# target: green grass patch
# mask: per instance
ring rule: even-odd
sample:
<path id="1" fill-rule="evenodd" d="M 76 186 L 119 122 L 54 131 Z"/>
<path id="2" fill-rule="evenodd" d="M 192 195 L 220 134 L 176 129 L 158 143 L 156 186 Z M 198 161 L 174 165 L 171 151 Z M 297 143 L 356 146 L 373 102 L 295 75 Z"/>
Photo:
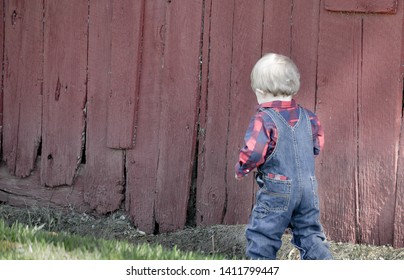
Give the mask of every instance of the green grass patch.
<path id="1" fill-rule="evenodd" d="M 144 244 L 134 245 L 124 241 L 99 239 L 92 237 L 84 237 L 62 232 L 49 232 L 44 230 L 40 227 L 31 227 L 16 223 L 8 226 L 5 221 L 0 219 L 0 259 L 7 260 L 65 260 L 69 259 L 80 260 L 195 260 L 224 259 L 219 256 L 205 256 L 190 252 L 182 252 L 175 247 L 170 250 L 165 249 L 159 245 L 154 245 Z"/>

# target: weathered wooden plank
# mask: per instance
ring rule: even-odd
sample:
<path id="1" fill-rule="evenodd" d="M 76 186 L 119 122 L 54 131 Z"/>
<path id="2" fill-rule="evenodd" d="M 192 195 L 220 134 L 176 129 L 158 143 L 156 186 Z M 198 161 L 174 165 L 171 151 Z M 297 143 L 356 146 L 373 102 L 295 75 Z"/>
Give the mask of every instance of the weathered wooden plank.
<path id="1" fill-rule="evenodd" d="M 263 47 L 263 53 L 272 52 L 283 54 L 292 58 L 299 68 L 301 75 L 301 89 L 296 98 L 299 103 L 308 108 L 314 110 L 315 102 L 317 59 L 319 12 L 320 1 L 318 0 L 308 2 L 302 1 L 265 1 L 263 39 L 262 37 Z"/>
<path id="2" fill-rule="evenodd" d="M 240 149 L 244 145 L 243 140 L 244 135 L 251 117 L 255 113 L 256 98 L 250 86 L 250 75 L 252 67 L 261 56 L 261 42 L 263 23 L 263 1 L 255 1 L 235 1 L 235 9 L 234 13 L 232 67 L 231 72 L 230 108 L 227 144 L 227 158 L 228 164 L 226 178 L 228 186 L 227 191 L 227 204 L 224 222 L 227 224 L 232 224 L 247 223 L 252 207 L 255 193 L 253 176 L 249 176 L 238 183 L 234 178 L 234 165 L 237 163 Z"/>
<path id="3" fill-rule="evenodd" d="M 226 188 L 231 188 L 233 181 L 228 184 L 225 176 L 227 164 L 233 164 L 228 162 L 226 157 L 227 135 L 229 116 L 228 106 L 231 93 L 230 91 L 233 37 L 232 31 L 233 27 L 234 1 L 209 1 L 205 2 L 203 53 L 202 92 L 200 116 L 199 147 L 196 197 L 196 221 L 198 225 L 210 225 L 222 223 L 226 199 Z"/>
<path id="4" fill-rule="evenodd" d="M 184 227 L 186 220 L 187 207 L 190 191 L 192 167 L 196 140 L 197 103 L 199 98 L 199 65 L 202 9 L 203 0 L 189 1 L 172 0 L 168 2 L 166 29 L 166 36 L 164 54 L 164 65 L 162 79 L 164 94 L 161 95 L 161 121 L 160 130 L 159 161 L 157 177 L 156 221 L 162 232 L 175 230 Z"/>
<path id="5" fill-rule="evenodd" d="M 166 120 L 161 120 L 160 115 L 162 109 L 161 100 L 161 95 L 168 94 L 162 82 L 163 59 L 165 42 L 166 26 L 166 10 L 168 5 L 166 1 L 145 1 L 143 47 L 142 58 L 141 75 L 139 85 L 138 123 L 136 131 L 136 143 L 133 149 L 126 151 L 127 161 L 126 207 L 135 225 L 143 231 L 149 233 L 153 233 L 155 229 L 154 213 L 156 195 L 158 160 L 159 162 L 160 120 L 165 125 Z"/>
<path id="6" fill-rule="evenodd" d="M 107 129 L 107 147 L 121 149 L 130 148 L 133 146 L 135 121 L 137 102 L 138 80 L 139 75 L 138 70 L 141 62 L 140 58 L 141 54 L 140 49 L 141 43 L 143 16 L 143 9 L 144 1 L 120 0 L 113 0 L 112 11 L 113 9 L 112 24 L 112 51 L 111 74 L 111 91 L 108 106 Z"/>
<path id="7" fill-rule="evenodd" d="M 394 237 L 393 246 L 399 248 L 404 247 L 404 132 L 403 119 L 402 119 L 400 139 L 400 143 L 398 157 L 397 179 L 396 192 L 395 202 L 394 231 Z M 400 60 L 403 61 L 403 58 Z"/>
<path id="8" fill-rule="evenodd" d="M 350 12 L 371 13 L 381 13 L 394 14 L 397 12 L 398 4 L 398 0 L 325 0 L 325 9 L 329 11 L 340 12 Z"/>
<path id="9" fill-rule="evenodd" d="M 312 1 L 293 1 L 291 43 L 291 57 L 299 69 L 301 79 L 301 86 L 296 98 L 299 104 L 313 111 L 315 110 L 316 94 L 316 83 L 317 63 L 318 39 L 320 4 L 320 0 L 316 0 Z"/>
<path id="10" fill-rule="evenodd" d="M 45 14 L 44 65 L 43 139 L 41 163 L 41 182 L 48 186 L 71 185 L 75 176 L 78 167 L 82 159 L 82 152 L 84 141 L 86 90 L 87 46 L 87 39 L 88 5 L 87 1 L 75 0 L 63 0 L 59 1 L 46 1 Z"/>
<path id="11" fill-rule="evenodd" d="M 29 176 L 34 166 L 38 151 L 41 135 L 42 91 L 42 70 L 43 62 L 42 58 L 43 32 L 43 0 L 28 1 L 14 0 L 5 2 L 5 45 L 4 104 L 3 121 L 4 125 L 3 138 L 3 156 L 11 173 L 23 177 Z"/>
<path id="12" fill-rule="evenodd" d="M 317 82 L 318 89 L 317 94 L 317 113 L 325 130 L 325 146 L 317 161 L 317 173 L 320 187 L 318 192 L 321 198 L 322 220 L 327 235 L 333 240 L 355 242 L 356 238 L 357 215 L 356 211 L 357 181 L 357 127 L 358 123 L 357 82 L 361 56 L 361 19 L 355 16 L 330 13 L 321 9 L 320 19 Z"/>
<path id="13" fill-rule="evenodd" d="M 91 210 L 83 199 L 83 188 L 80 186 L 64 186 L 56 188 L 49 188 L 41 186 L 40 177 L 40 171 L 36 169 L 31 174 L 31 176 L 24 178 L 16 177 L 9 174 L 8 169 L 4 163 L 0 163 L 0 201 L 12 206 L 23 207 L 40 206 L 38 207 L 64 208 L 73 209 L 76 211 L 87 212 Z"/>
<path id="14" fill-rule="evenodd" d="M 111 149 L 107 148 L 107 130 L 105 125 L 107 121 L 107 109 L 108 99 L 111 87 L 111 77 L 110 73 L 111 65 L 111 48 L 112 32 L 111 28 L 112 12 L 112 4 L 111 0 L 90 0 L 89 29 L 88 73 L 88 88 L 86 128 L 86 160 L 82 178 L 84 180 L 78 180 L 76 184 L 83 183 L 84 193 L 84 198 L 91 208 L 100 213 L 106 213 L 111 212 L 119 208 L 124 196 L 123 192 L 124 178 L 124 162 L 123 151 Z"/>
<path id="15" fill-rule="evenodd" d="M 0 161 L 3 161 L 1 149 L 2 150 L 3 120 L 3 92 L 4 86 L 3 88 L 4 83 L 3 76 L 2 74 L 1 86 L 0 95 Z M 4 44 L 4 19 L 0 21 L 0 38 L 1 42 L 0 47 L 0 55 L 2 63 L 2 70 L 3 72 L 4 60 L 3 62 Z M 4 15 L 4 2 L 0 2 L 0 15 Z"/>
<path id="16" fill-rule="evenodd" d="M 282 1 L 264 1 L 264 15 L 258 15 L 258 12 L 255 16 L 263 17 L 262 47 L 263 54 L 270 52 L 282 54 L 287 56 L 291 56 L 291 49 L 292 45 L 291 41 L 292 29 L 291 21 L 292 17 L 293 1 L 291 0 L 284 0 Z"/>
<path id="17" fill-rule="evenodd" d="M 402 103 L 402 77 L 400 71 L 403 16 L 403 8 L 395 15 L 367 15 L 363 16 L 362 72 L 360 81 L 359 102 L 359 182 L 359 215 L 360 241 L 369 244 L 392 244 L 394 232 L 394 212 L 396 196 L 396 174 L 397 154 L 400 130 Z"/>
<path id="18" fill-rule="evenodd" d="M 397 165 L 396 195 L 395 209 L 394 211 L 395 215 L 394 220 L 394 237 L 393 246 L 399 248 L 404 247 L 404 130 L 404 111 L 402 111 L 401 120 L 401 131 L 399 141 L 399 145 Z M 401 40 L 401 67 L 400 72 L 403 77 L 404 75 L 404 45 L 403 47 L 404 37 Z M 404 88 L 404 82 L 402 82 L 401 87 Z M 402 3 L 400 2 L 400 8 Z"/>

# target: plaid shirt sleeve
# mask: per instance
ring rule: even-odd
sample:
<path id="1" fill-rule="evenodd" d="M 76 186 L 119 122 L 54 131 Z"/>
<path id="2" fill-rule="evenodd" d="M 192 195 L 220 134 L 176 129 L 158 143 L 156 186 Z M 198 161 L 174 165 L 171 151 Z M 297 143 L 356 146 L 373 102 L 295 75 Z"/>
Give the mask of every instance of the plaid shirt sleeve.
<path id="1" fill-rule="evenodd" d="M 240 151 L 239 160 L 235 167 L 235 173 L 238 178 L 243 177 L 247 175 L 255 168 L 264 163 L 267 154 L 275 148 L 277 136 L 277 130 L 275 124 L 271 122 L 265 124 L 263 118 L 262 113 L 257 113 L 251 120 L 245 136 L 245 146 Z M 316 157 L 324 147 L 324 132 L 318 117 L 310 111 L 308 111 L 310 120 L 312 126 L 313 140 L 313 152 Z"/>
<path id="2" fill-rule="evenodd" d="M 270 129 L 265 127 L 263 118 L 261 113 L 257 113 L 251 120 L 244 139 L 245 145 L 240 151 L 239 157 L 239 161 L 235 167 L 235 172 L 237 177 L 244 177 L 255 168 L 264 163 L 266 154 L 271 140 L 270 133 Z"/>
<path id="3" fill-rule="evenodd" d="M 312 126 L 313 138 L 313 151 L 315 156 L 319 155 L 321 150 L 323 149 L 324 143 L 324 132 L 319 119 L 318 118 L 315 114 L 309 111 L 308 110 L 310 121 Z"/>

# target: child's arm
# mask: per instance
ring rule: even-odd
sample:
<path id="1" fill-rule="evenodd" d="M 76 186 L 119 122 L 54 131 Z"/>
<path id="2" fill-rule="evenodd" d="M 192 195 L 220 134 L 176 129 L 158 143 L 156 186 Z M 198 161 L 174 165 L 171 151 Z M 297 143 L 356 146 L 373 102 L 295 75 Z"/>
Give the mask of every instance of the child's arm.
<path id="1" fill-rule="evenodd" d="M 270 141 L 270 134 L 264 124 L 264 121 L 262 117 L 262 113 L 257 113 L 251 120 L 244 139 L 245 145 L 240 151 L 239 160 L 235 167 L 235 177 L 238 181 L 247 175 L 255 168 L 264 163 L 266 155 Z"/>
<path id="2" fill-rule="evenodd" d="M 313 151 L 315 156 L 319 155 L 321 150 L 323 149 L 324 143 L 324 132 L 320 122 L 318 118 L 314 113 L 310 112 L 309 111 L 310 121 L 312 126 L 313 140 Z"/>

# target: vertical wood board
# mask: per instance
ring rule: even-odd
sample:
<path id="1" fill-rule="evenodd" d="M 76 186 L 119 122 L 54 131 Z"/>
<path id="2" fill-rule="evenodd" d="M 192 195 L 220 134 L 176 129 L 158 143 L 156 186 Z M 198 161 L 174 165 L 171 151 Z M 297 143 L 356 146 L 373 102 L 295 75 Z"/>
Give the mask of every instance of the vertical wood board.
<path id="1" fill-rule="evenodd" d="M 399 154 L 398 160 L 397 179 L 395 203 L 394 230 L 394 240 L 392 245 L 397 248 L 404 248 L 404 143 L 404 139 L 403 126 L 401 127 L 400 144 Z M 402 122 L 404 121 L 402 118 Z"/>
<path id="2" fill-rule="evenodd" d="M 157 180 L 156 220 L 162 232 L 171 231 L 185 227 L 187 208 L 189 196 L 196 138 L 196 128 L 197 102 L 199 98 L 199 66 L 202 8 L 202 1 L 187 1 L 171 0 L 167 9 L 167 28 L 164 55 L 164 66 L 162 75 L 161 116 L 159 154 Z"/>
<path id="3" fill-rule="evenodd" d="M 23 177 L 29 176 L 34 166 L 38 151 L 41 135 L 42 91 L 42 72 L 43 62 L 42 58 L 43 50 L 43 8 L 42 1 L 37 0 L 28 2 L 19 0 L 6 2 L 5 39 L 4 108 L 3 152 L 3 156 L 11 173 Z"/>
<path id="4" fill-rule="evenodd" d="M 3 19 L 3 20 L 0 21 L 0 38 L 1 42 L 0 47 L 0 55 L 2 63 L 1 65 L 2 69 L 2 73 L 4 73 L 4 55 L 3 57 L 4 51 L 4 6 L 4 2 L 0 2 L 0 15 Z M 4 81 L 4 76 L 2 75 L 1 83 L 0 96 L 0 163 L 3 159 L 2 157 L 2 153 L 3 125 L 3 101 Z"/>
<path id="5" fill-rule="evenodd" d="M 239 158 L 239 150 L 244 146 L 243 139 L 250 119 L 255 112 L 254 108 L 257 104 L 255 95 L 250 86 L 250 75 L 252 68 L 256 62 L 261 56 L 261 40 L 263 24 L 263 0 L 247 1 L 235 1 L 233 33 L 233 49 L 232 58 L 229 123 L 227 143 L 227 158 L 228 164 L 226 178 L 228 186 L 227 189 L 227 204 L 224 223 L 229 224 L 236 224 L 247 223 L 252 208 L 255 189 L 254 188 L 254 179 L 252 174 L 239 182 L 234 179 L 235 170 L 234 167 Z"/>
<path id="6" fill-rule="evenodd" d="M 41 182 L 48 186 L 71 185 L 76 174 L 77 167 L 81 164 L 85 133 L 85 109 L 86 97 L 87 39 L 88 5 L 87 1 L 73 0 L 63 0 L 59 1 L 46 1 L 45 16 L 44 71 L 43 133 L 41 165 Z"/>
<path id="7" fill-rule="evenodd" d="M 107 144 L 109 148 L 123 149 L 132 148 L 134 140 L 134 133 L 137 99 L 139 68 L 141 62 L 140 57 L 143 17 L 143 0 L 134 1 L 128 0 L 113 0 L 112 33 L 111 89 L 108 105 L 107 132 Z"/>
<path id="8" fill-rule="evenodd" d="M 398 145 L 400 132 L 403 88 L 402 87 L 402 77 L 400 70 L 403 16 L 403 8 L 395 15 L 375 15 L 363 16 L 363 56 L 359 96 L 359 163 L 359 205 L 361 242 L 369 244 L 393 244 L 395 204 L 396 198 L 396 170 Z"/>
<path id="9" fill-rule="evenodd" d="M 404 131 L 403 133 L 404 125 L 403 127 L 404 121 L 403 117 L 404 115 L 404 111 L 402 111 L 401 120 L 401 131 L 399 141 L 399 146 L 397 164 L 397 174 L 395 204 L 394 231 L 394 237 L 393 246 L 399 248 L 404 248 Z M 401 63 L 400 74 L 404 79 L 404 36 L 401 39 Z M 404 82 L 402 82 L 400 87 L 404 88 Z M 402 6 L 403 0 L 400 3 L 400 9 L 402 9 L 401 4 Z M 402 29 L 404 26 L 404 21 L 402 26 L 401 24 Z"/>
<path id="10" fill-rule="evenodd" d="M 169 94 L 162 83 L 163 60 L 166 31 L 166 10 L 168 5 L 166 1 L 146 1 L 145 4 L 143 45 L 141 74 L 140 78 L 139 89 L 138 123 L 136 131 L 136 143 L 133 149 L 127 151 L 127 175 L 126 198 L 126 207 L 130 214 L 135 225 L 140 229 L 148 233 L 153 233 L 155 229 L 155 207 L 157 180 L 157 174 L 159 158 L 160 126 L 160 122 L 166 122 L 160 116 L 162 108 L 161 101 L 162 95 Z"/>
<path id="11" fill-rule="evenodd" d="M 234 1 L 211 1 L 206 3 L 204 22 L 203 68 L 202 77 L 203 84 L 202 90 L 199 137 L 198 174 L 196 213 L 197 225 L 210 225 L 222 223 L 226 199 L 226 189 L 231 187 L 232 182 L 227 186 L 226 166 L 234 162 L 227 162 L 226 151 L 229 116 L 228 104 L 231 95 L 230 86 L 232 59 L 232 31 L 234 11 Z"/>
<path id="12" fill-rule="evenodd" d="M 316 85 L 317 63 L 319 27 L 320 0 L 315 0 L 313 1 L 294 1 L 293 4 L 292 16 L 291 49 L 291 57 L 299 69 L 301 86 L 299 91 L 295 97 L 298 103 L 308 109 L 313 111 L 315 110 L 316 96 Z"/>
<path id="13" fill-rule="evenodd" d="M 88 95 L 86 107 L 86 161 L 83 172 L 82 181 L 78 181 L 76 185 L 82 182 L 84 190 L 84 200 L 94 209 L 99 213 L 107 213 L 112 212 L 118 209 L 124 197 L 123 191 L 124 181 L 124 160 L 122 151 L 107 148 L 107 129 L 105 125 L 107 120 L 107 107 L 111 84 L 111 47 L 112 33 L 111 29 L 112 9 L 112 4 L 111 0 L 92 0 L 90 3 L 89 26 L 88 77 Z"/>
<path id="14" fill-rule="evenodd" d="M 352 242 L 356 242 L 356 227 L 357 163 L 357 124 L 358 120 L 357 109 L 357 87 L 361 54 L 361 20 L 357 17 L 349 15 L 343 16 L 322 10 L 320 16 L 317 83 L 317 112 L 325 132 L 325 147 L 317 161 L 317 172 L 319 183 L 320 207 L 322 212 L 321 216 L 325 230 L 331 240 L 336 240 Z"/>
<path id="15" fill-rule="evenodd" d="M 293 4 L 293 0 L 285 0 L 281 1 L 264 1 L 264 7 L 262 39 L 262 54 L 270 52 L 281 54 L 288 56 L 292 55 L 291 54 L 291 36 L 292 34 L 291 23 Z M 262 15 L 259 15 L 257 10 L 257 16 L 262 19 Z"/>

